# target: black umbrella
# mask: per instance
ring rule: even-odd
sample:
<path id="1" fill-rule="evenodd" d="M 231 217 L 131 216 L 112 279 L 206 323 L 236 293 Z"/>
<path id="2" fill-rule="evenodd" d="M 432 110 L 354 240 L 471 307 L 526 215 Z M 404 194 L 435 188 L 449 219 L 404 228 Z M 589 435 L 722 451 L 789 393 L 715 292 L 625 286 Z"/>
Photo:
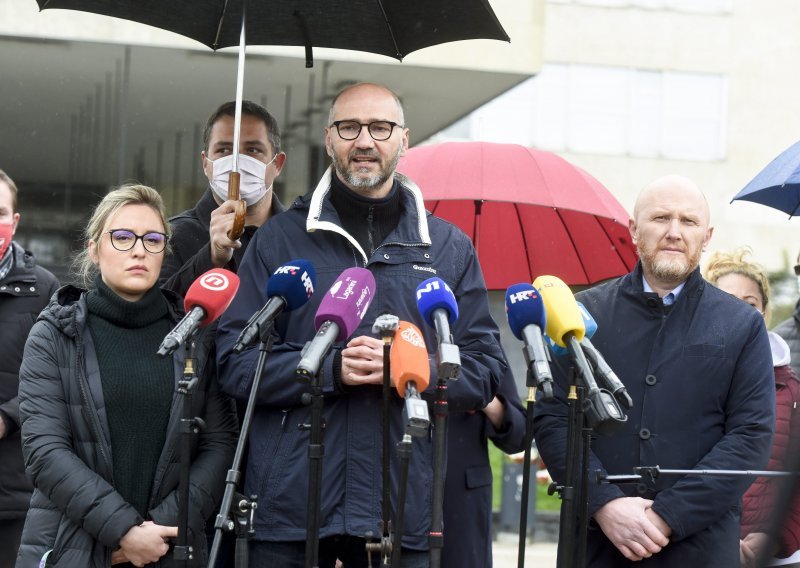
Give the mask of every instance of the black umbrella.
<path id="1" fill-rule="evenodd" d="M 320 47 L 364 51 L 388 56 L 401 60 L 409 53 L 430 46 L 459 40 L 486 39 L 510 41 L 487 0 L 185 0 L 37 0 L 40 9 L 58 8 L 89 12 L 138 22 L 174 32 L 198 41 L 214 50 L 239 44 L 239 69 L 236 93 L 233 176 L 229 184 L 229 199 L 239 199 L 238 156 L 245 45 L 305 46 L 306 68 L 313 65 L 312 47 Z M 245 203 L 241 200 L 236 224 L 230 237 L 237 239 L 244 227 Z"/>

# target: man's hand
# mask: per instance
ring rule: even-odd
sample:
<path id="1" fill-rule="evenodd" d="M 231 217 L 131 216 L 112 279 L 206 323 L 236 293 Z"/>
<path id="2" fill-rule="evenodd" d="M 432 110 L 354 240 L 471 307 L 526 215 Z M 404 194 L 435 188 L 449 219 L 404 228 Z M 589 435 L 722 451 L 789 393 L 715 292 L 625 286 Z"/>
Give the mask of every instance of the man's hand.
<path id="1" fill-rule="evenodd" d="M 379 339 L 367 336 L 360 336 L 351 340 L 342 351 L 341 374 L 341 380 L 344 385 L 354 386 L 368 384 L 383 384 L 383 342 Z"/>
<path id="2" fill-rule="evenodd" d="M 741 568 L 751 568 L 756 566 L 756 561 L 764 548 L 771 546 L 773 555 L 777 550 L 777 546 L 770 544 L 768 533 L 757 532 L 747 534 L 744 539 L 740 540 L 740 562 Z"/>
<path id="3" fill-rule="evenodd" d="M 5 422 L 5 419 L 0 414 L 0 440 L 1 440 L 6 437 L 7 430 Z"/>
<path id="4" fill-rule="evenodd" d="M 505 412 L 505 408 L 503 403 L 496 395 L 482 410 L 492 424 L 494 428 L 498 429 L 502 426 Z"/>
<path id="5" fill-rule="evenodd" d="M 178 529 L 174 527 L 159 525 L 148 520 L 139 525 L 131 528 L 120 541 L 120 551 L 133 565 L 141 568 L 147 564 L 156 562 L 169 551 L 167 539 L 177 537 Z"/>
<path id="6" fill-rule="evenodd" d="M 669 542 L 668 536 L 652 521 L 659 522 L 668 529 L 668 525 L 657 515 L 650 510 L 654 501 L 635 497 L 622 497 L 610 501 L 594 514 L 594 518 L 609 539 L 626 558 L 632 561 L 637 561 L 648 558 L 662 550 Z"/>
<path id="7" fill-rule="evenodd" d="M 210 243 L 210 253 L 212 264 L 219 269 L 229 262 L 233 255 L 233 250 L 242 247 L 240 240 L 231 240 L 228 236 L 228 232 L 232 228 L 234 221 L 236 208 L 239 201 L 233 200 L 227 200 L 211 213 L 209 229 Z"/>

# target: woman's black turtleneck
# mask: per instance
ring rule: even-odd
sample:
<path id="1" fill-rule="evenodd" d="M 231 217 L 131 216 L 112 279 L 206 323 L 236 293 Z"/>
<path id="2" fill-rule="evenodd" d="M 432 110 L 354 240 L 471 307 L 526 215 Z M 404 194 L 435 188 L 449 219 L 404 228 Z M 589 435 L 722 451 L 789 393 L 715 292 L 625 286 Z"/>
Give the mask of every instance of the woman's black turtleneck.
<path id="1" fill-rule="evenodd" d="M 399 183 L 395 180 L 390 191 L 386 197 L 376 199 L 363 196 L 345 186 L 339 179 L 337 175 L 333 173 L 331 187 L 331 200 L 339 216 L 342 228 L 355 238 L 368 257 L 383 243 L 386 238 L 396 227 L 399 221 L 401 210 Z"/>
<path id="2" fill-rule="evenodd" d="M 161 341 L 171 328 L 166 300 L 157 286 L 153 287 L 138 301 L 130 302 L 120 297 L 98 277 L 95 283 L 96 287 L 86 294 L 88 313 L 87 324 L 96 349 L 108 426 L 110 431 L 114 487 L 146 519 L 157 464 L 165 442 L 174 388 L 173 358 L 160 358 L 156 353 Z"/>

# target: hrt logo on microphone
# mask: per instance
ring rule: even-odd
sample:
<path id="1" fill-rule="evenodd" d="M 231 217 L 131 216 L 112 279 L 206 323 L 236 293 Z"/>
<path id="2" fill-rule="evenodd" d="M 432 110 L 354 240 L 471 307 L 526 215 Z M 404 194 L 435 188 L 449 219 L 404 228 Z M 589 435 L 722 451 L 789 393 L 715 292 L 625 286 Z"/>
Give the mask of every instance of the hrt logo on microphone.
<path id="1" fill-rule="evenodd" d="M 229 279 L 225 274 L 218 272 L 208 272 L 201 277 L 199 281 L 200 286 L 214 292 L 218 292 L 227 289 L 229 285 Z"/>
<path id="2" fill-rule="evenodd" d="M 276 269 L 274 273 L 275 275 L 282 274 L 288 274 L 292 276 L 296 275 L 300 267 L 288 265 L 283 265 Z"/>
<path id="3" fill-rule="evenodd" d="M 416 295 L 418 301 L 420 300 L 423 294 L 432 292 L 432 291 L 440 289 L 440 280 L 433 280 L 424 287 L 417 290 Z M 445 282 L 441 281 L 444 287 L 444 289 L 452 295 L 453 293 L 449 286 Z"/>
<path id="4" fill-rule="evenodd" d="M 312 281 L 307 272 L 304 271 L 301 276 L 301 280 L 303 284 L 308 298 L 312 296 L 314 292 L 314 286 Z"/>
<path id="5" fill-rule="evenodd" d="M 537 298 L 537 294 L 535 289 L 531 288 L 531 289 L 522 291 L 509 295 L 508 298 L 510 304 L 514 304 L 518 302 Z"/>

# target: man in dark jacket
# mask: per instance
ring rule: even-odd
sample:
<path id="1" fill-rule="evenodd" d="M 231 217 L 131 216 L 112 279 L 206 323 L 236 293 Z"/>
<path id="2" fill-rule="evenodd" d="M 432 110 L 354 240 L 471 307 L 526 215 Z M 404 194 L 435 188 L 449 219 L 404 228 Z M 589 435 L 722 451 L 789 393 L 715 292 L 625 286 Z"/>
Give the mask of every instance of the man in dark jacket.
<path id="1" fill-rule="evenodd" d="M 20 219 L 17 209 L 17 187 L 9 176 L 0 169 L 0 343 L 3 355 L 0 359 L 0 552 L 0 568 L 13 567 L 32 489 L 30 482 L 26 477 L 21 450 L 18 394 L 18 374 L 24 346 L 29 332 L 38 315 L 58 287 L 58 281 L 50 272 L 37 265 L 34 256 L 12 240 Z"/>
<path id="2" fill-rule="evenodd" d="M 369 268 L 376 280 L 376 291 L 362 322 L 349 341 L 336 344 L 322 364 L 324 448 L 320 517 L 319 566 L 331 566 L 337 557 L 347 566 L 366 566 L 365 537 L 381 535 L 381 424 L 382 342 L 370 332 L 374 321 L 382 313 L 391 313 L 422 328 L 429 351 L 437 345 L 433 331 L 424 324 L 417 310 L 415 288 L 434 274 L 449 285 L 463 308 L 451 331 L 462 356 L 459 380 L 449 382 L 450 412 L 481 411 L 494 397 L 498 382 L 507 368 L 499 342 L 499 333 L 489 313 L 486 288 L 469 238 L 449 223 L 427 213 L 418 187 L 395 171 L 397 161 L 409 144 L 402 107 L 396 95 L 380 85 L 360 84 L 347 88 L 333 100 L 326 132 L 326 146 L 333 163 L 313 192 L 295 201 L 291 208 L 264 225 L 256 234 L 239 271 L 241 282 L 239 292 L 221 321 L 218 337 L 220 376 L 224 391 L 239 398 L 248 396 L 258 353 L 255 349 L 232 355 L 234 341 L 250 316 L 266 303 L 266 284 L 277 267 L 296 257 L 310 260 L 317 272 L 316 294 L 305 305 L 278 318 L 274 344 L 258 394 L 259 405 L 252 425 L 245 492 L 260 496 L 255 516 L 255 539 L 251 544 L 250 566 L 303 566 L 306 532 L 309 433 L 297 425 L 309 422 L 309 408 L 301 401 L 308 388 L 294 378 L 303 345 L 314 336 L 314 316 L 321 299 L 343 270 L 356 266 Z M 432 440 L 427 437 L 413 439 L 402 546 L 404 566 L 428 566 L 428 534 L 431 528 Z M 402 399 L 393 396 L 390 418 L 391 440 L 398 442 L 403 432 Z M 392 451 L 392 472 L 400 471 L 397 455 Z M 396 490 L 393 486 L 392 511 L 396 511 Z"/>
<path id="3" fill-rule="evenodd" d="M 596 437 L 592 442 L 588 471 L 630 475 L 637 466 L 658 466 L 669 469 L 727 470 L 758 470 L 767 465 L 774 424 L 774 381 L 769 343 L 762 316 L 746 304 L 707 283 L 699 274 L 699 257 L 712 235 L 707 200 L 692 182 L 679 176 L 665 176 L 645 188 L 638 197 L 629 229 L 641 259 L 632 273 L 577 295 L 599 325 L 592 341 L 626 386 L 634 404 L 623 427 L 612 435 Z M 650 485 L 589 485 L 589 513 L 595 526 L 588 531 L 587 566 L 598 567 L 641 566 L 646 567 L 738 566 L 740 498 L 753 479 L 745 476 L 661 475 Z M 535 423 L 536 443 L 554 479 L 564 483 L 566 462 L 567 408 L 563 389 L 553 402 L 538 401 Z M 565 389 L 566 368 L 560 363 L 557 373 Z"/>
<path id="4" fill-rule="evenodd" d="M 235 272 L 256 229 L 272 216 L 285 208 L 272 190 L 274 181 L 278 177 L 287 157 L 281 150 L 281 135 L 277 120 L 263 107 L 246 99 L 242 104 L 239 165 L 241 178 L 240 196 L 248 202 L 244 232 L 238 240 L 232 241 L 227 235 L 234 222 L 236 202 L 227 200 L 227 181 L 231 166 L 234 129 L 235 103 L 231 102 L 224 103 L 209 117 L 204 132 L 204 149 L 201 153 L 203 170 L 209 181 L 209 186 L 195 207 L 169 218 L 173 233 L 171 242 L 172 254 L 167 256 L 163 264 L 159 281 L 162 286 L 183 296 L 197 276 L 213 268 L 226 268 Z"/>
<path id="5" fill-rule="evenodd" d="M 789 346 L 791 357 L 791 361 L 790 365 L 796 375 L 800 377 L 800 300 L 798 300 L 794 310 L 792 316 L 775 327 L 773 331 L 783 338 Z M 800 284 L 800 256 L 799 254 L 794 270 Z"/>

